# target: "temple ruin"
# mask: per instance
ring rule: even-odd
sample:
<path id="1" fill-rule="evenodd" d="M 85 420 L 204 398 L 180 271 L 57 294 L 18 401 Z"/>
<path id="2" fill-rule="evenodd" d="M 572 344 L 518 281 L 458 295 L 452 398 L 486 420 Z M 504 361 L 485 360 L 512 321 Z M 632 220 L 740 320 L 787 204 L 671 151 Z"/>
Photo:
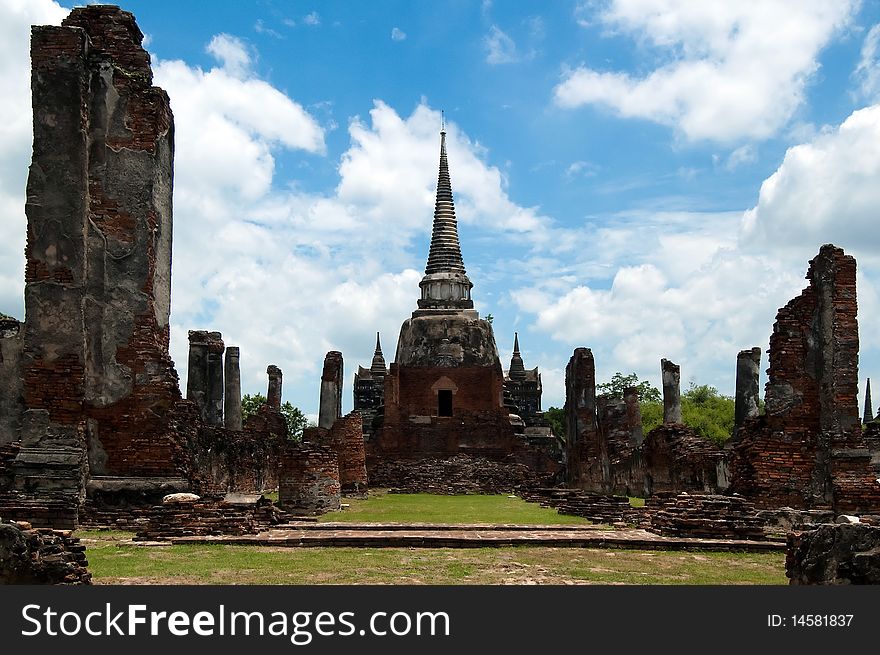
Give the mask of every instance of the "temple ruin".
<path id="1" fill-rule="evenodd" d="M 360 366 L 355 381 L 355 406 L 368 408 L 370 424 L 367 434 L 367 467 L 371 483 L 397 485 L 395 461 L 416 461 L 429 468 L 446 459 L 461 455 L 475 458 L 476 462 L 502 461 L 527 465 L 538 475 L 552 477 L 561 467 L 550 452 L 553 445 L 549 430 L 525 437 L 524 426 L 544 427 L 540 407 L 540 376 L 537 370 L 525 371 L 516 340 L 514 357 L 507 378 L 502 369 L 491 322 L 479 317 L 471 297 L 472 283 L 467 275 L 461 253 L 446 148 L 446 132 L 441 130 L 439 171 L 431 242 L 417 308 L 401 327 L 395 357 L 386 373 L 379 343 L 369 373 Z M 324 381 L 322 376 L 322 410 Z"/>
<path id="2" fill-rule="evenodd" d="M 32 553 L 63 552 L 53 570 L 16 563 L 10 580 L 66 579 L 88 583 L 80 544 L 49 530 L 87 524 L 139 529 L 143 539 L 179 534 L 244 534 L 280 524 L 291 516 L 340 509 L 343 497 L 380 485 L 404 492 L 509 493 L 596 520 L 642 525 L 663 535 L 762 539 L 768 525 L 801 529 L 845 513 L 880 523 L 880 424 L 874 416 L 868 383 L 861 419 L 858 406 L 858 337 L 855 260 L 833 245 L 824 245 L 809 265 L 807 289 L 776 313 L 763 404 L 759 394 L 760 347 L 740 351 L 736 357 L 734 433 L 722 448 L 683 424 L 680 365 L 662 358 L 663 424 L 645 433 L 637 388 L 625 388 L 620 396 L 597 394 L 595 357 L 588 347 L 575 348 L 565 371 L 565 435 L 553 435 L 542 409 L 542 379 L 538 367 L 526 369 L 516 332 L 509 367 L 503 370 L 491 323 L 476 312 L 460 246 L 446 147 L 446 131 L 441 129 L 438 179 L 430 247 L 416 308 L 402 323 L 393 360 L 387 367 L 377 332 L 372 363 L 354 374 L 354 412 L 342 415 L 343 354 L 327 352 L 320 381 L 318 422 L 294 443 L 282 399 L 282 370 L 268 363 L 266 402 L 245 419 L 242 415 L 240 358 L 248 346 L 227 346 L 218 330 L 190 330 L 185 399 L 169 349 L 174 120 L 166 93 L 153 85 L 150 61 L 132 14 L 111 6 L 93 5 L 72 10 L 61 26 L 33 27 L 31 49 L 35 147 L 27 185 L 26 320 L 0 315 L 0 517 L 23 524 L 0 531 L 10 543 L 26 540 Z M 633 508 L 626 496 L 647 497 L 645 508 Z M 818 546 L 794 539 L 792 548 L 813 552 Z M 277 505 L 260 495 L 278 488 Z M 814 570 L 796 575 L 812 580 Z"/>

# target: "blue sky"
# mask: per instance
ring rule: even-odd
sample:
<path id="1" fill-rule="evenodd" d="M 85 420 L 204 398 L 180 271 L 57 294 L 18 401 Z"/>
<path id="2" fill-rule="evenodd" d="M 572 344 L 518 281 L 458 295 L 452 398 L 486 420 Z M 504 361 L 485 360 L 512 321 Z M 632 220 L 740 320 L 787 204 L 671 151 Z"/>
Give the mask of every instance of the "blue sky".
<path id="1" fill-rule="evenodd" d="M 265 391 L 265 366 L 273 362 L 284 370 L 284 397 L 314 415 L 324 352 L 336 348 L 345 354 L 345 411 L 351 408 L 351 378 L 358 364 L 369 364 L 377 329 L 390 363 L 401 323 L 415 307 L 430 231 L 442 109 L 449 124 L 449 158 L 464 257 L 478 310 L 493 314 L 497 343 L 506 366 L 517 329 L 526 365 L 542 367 L 546 407 L 563 404 L 563 369 L 574 347 L 592 347 L 600 381 L 621 370 L 658 383 L 662 356 L 681 364 L 683 380 L 711 384 L 731 394 L 736 352 L 757 345 L 766 349 L 776 311 L 803 288 L 807 261 L 830 241 L 858 257 L 862 382 L 880 365 L 880 338 L 876 334 L 880 259 L 880 3 L 848 1 L 756 2 L 645 0 L 529 2 L 162 2 L 134 0 L 122 6 L 135 14 L 153 59 L 156 83 L 169 92 L 176 119 L 175 229 L 172 305 L 172 355 L 184 377 L 187 329 L 220 329 L 228 345 L 240 345 L 245 392 Z M 28 25 L 60 22 L 67 9 L 49 0 L 0 0 L 0 85 L 0 206 L 5 228 L 0 253 L 0 312 L 23 315 L 24 184 L 29 157 Z"/>

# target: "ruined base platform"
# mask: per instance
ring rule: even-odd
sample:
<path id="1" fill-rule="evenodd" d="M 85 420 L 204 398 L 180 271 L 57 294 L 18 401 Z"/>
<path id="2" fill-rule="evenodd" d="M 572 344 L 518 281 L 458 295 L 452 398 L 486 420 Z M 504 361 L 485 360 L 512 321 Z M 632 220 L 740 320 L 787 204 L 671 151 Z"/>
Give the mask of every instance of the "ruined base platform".
<path id="1" fill-rule="evenodd" d="M 665 537 L 639 529 L 603 529 L 588 525 L 477 525 L 304 523 L 291 523 L 253 535 L 227 536 L 194 536 L 171 538 L 161 542 L 150 542 L 157 545 L 213 544 L 288 547 L 353 547 L 376 548 L 390 547 L 419 548 L 466 548 L 520 546 L 609 548 L 648 550 L 693 550 L 767 552 L 785 552 L 785 542 L 726 539 L 710 539 Z"/>

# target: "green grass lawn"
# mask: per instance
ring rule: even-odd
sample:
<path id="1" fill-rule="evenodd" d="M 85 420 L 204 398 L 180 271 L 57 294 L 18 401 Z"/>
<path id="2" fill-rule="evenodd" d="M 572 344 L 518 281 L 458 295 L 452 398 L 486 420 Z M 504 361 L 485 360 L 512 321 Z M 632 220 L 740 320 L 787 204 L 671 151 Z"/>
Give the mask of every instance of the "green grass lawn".
<path id="1" fill-rule="evenodd" d="M 502 495 L 467 495 L 447 496 L 427 494 L 396 494 L 372 491 L 367 499 L 345 498 L 343 502 L 350 505 L 340 511 L 327 513 L 318 519 L 323 522 L 374 522 L 451 524 L 456 523 L 494 524 L 591 524 L 585 518 L 561 515 L 554 509 L 527 502 L 519 498 Z"/>
<path id="2" fill-rule="evenodd" d="M 130 533 L 111 531 L 79 531 L 96 584 L 588 584 L 786 584 L 783 553 L 676 552 L 578 548 L 520 547 L 452 549 L 400 548 L 297 548 L 224 545 L 132 546 Z M 554 510 L 503 495 L 442 496 L 421 494 L 392 494 L 373 490 L 367 499 L 345 499 L 348 508 L 322 516 L 321 521 L 418 523 L 535 524 L 590 524 L 584 518 L 560 515 Z"/>
<path id="3" fill-rule="evenodd" d="M 121 543 L 131 534 L 118 532 L 78 532 L 87 547 L 87 555 L 95 584 L 532 584 L 772 584 L 786 584 L 783 553 L 727 553 L 646 551 L 603 549 L 524 547 L 459 549 L 385 548 L 287 548 L 221 545 L 140 546 Z"/>

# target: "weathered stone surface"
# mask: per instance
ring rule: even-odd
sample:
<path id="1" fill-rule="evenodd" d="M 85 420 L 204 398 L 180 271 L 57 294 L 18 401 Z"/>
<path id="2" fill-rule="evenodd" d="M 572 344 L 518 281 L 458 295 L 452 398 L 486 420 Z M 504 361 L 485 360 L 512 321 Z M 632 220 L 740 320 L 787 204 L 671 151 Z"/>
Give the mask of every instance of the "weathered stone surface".
<path id="1" fill-rule="evenodd" d="M 332 449 L 308 443 L 287 443 L 278 461 L 279 505 L 283 510 L 296 514 L 319 514 L 340 508 L 341 502 L 338 456 Z"/>
<path id="2" fill-rule="evenodd" d="M 853 524 L 826 525 L 810 531 L 790 533 L 787 544 L 786 573 L 792 585 L 841 584 L 880 584 L 880 528 L 859 523 Z"/>
<path id="3" fill-rule="evenodd" d="M 225 347 L 220 331 L 190 330 L 188 334 L 189 338 L 189 354 L 187 388 L 187 399 L 194 402 L 199 410 L 200 419 L 209 425 L 223 426 L 224 380 L 224 369 L 222 360 Z"/>
<path id="4" fill-rule="evenodd" d="M 403 367 L 485 367 L 501 369 L 497 347 L 491 325 L 488 321 L 463 313 L 434 316 L 418 316 L 405 320 L 401 328 L 395 359 L 397 365 Z"/>
<path id="5" fill-rule="evenodd" d="M 680 367 L 669 360 L 665 359 L 661 359 L 661 368 L 663 399 L 664 419 L 663 417 L 664 424 L 677 424 L 682 422 L 680 394 Z"/>
<path id="6" fill-rule="evenodd" d="M 184 492 L 180 493 L 169 494 L 163 497 L 162 504 L 175 503 L 195 502 L 201 499 L 200 495 Z"/>
<path id="7" fill-rule="evenodd" d="M 517 492 L 523 499 L 556 509 L 560 514 L 580 516 L 596 523 L 626 523 L 636 525 L 644 522 L 644 510 L 637 508 L 633 508 L 626 496 L 596 493 L 580 489 L 550 488 L 525 488 Z"/>
<path id="8" fill-rule="evenodd" d="M 565 380 L 566 388 L 565 417 L 568 438 L 566 448 L 567 481 L 571 486 L 596 489 L 601 488 L 602 481 L 601 458 L 601 450 L 597 418 L 595 380 L 595 365 L 592 351 L 587 348 L 576 348 L 566 368 Z"/>
<path id="9" fill-rule="evenodd" d="M 547 483 L 547 477 L 536 473 L 530 466 L 514 461 L 495 461 L 484 457 L 469 455 L 457 455 L 446 458 L 422 458 L 418 460 L 384 460 L 373 469 L 371 478 L 373 486 L 388 487 L 398 493 L 427 493 L 443 495 L 470 494 L 492 494 L 511 493 L 525 487 L 538 486 Z"/>
<path id="10" fill-rule="evenodd" d="M 359 494 L 366 493 L 368 484 L 366 465 L 365 445 L 363 435 L 363 427 L 360 412 L 354 411 L 336 420 L 329 430 L 321 428 L 307 428 L 303 435 L 304 440 L 331 448 L 338 455 L 339 477 L 342 493 L 348 493 Z"/>
<path id="11" fill-rule="evenodd" d="M 134 539 L 138 541 L 166 540 L 174 537 L 217 535 L 239 535 L 254 534 L 273 527 L 286 520 L 287 516 L 267 499 L 262 497 L 254 503 L 231 503 L 215 498 L 204 498 L 194 502 L 170 502 L 155 506 L 143 513 L 145 519 Z"/>
<path id="12" fill-rule="evenodd" d="M 758 416 L 759 412 L 759 379 L 761 350 L 758 346 L 747 350 L 740 351 L 737 356 L 735 390 L 734 431 L 735 435 L 746 419 Z"/>
<path id="13" fill-rule="evenodd" d="M 331 351 L 326 354 L 321 378 L 318 426 L 329 430 L 341 415 L 343 374 L 343 360 L 342 353 L 338 351 Z"/>
<path id="14" fill-rule="evenodd" d="M 23 330 L 23 324 L 11 317 L 0 313 L 0 446 L 18 439 L 24 405 L 22 372 Z"/>
<path id="15" fill-rule="evenodd" d="M 76 585 L 91 584 L 91 575 L 87 569 L 88 564 L 85 554 L 85 547 L 81 545 L 78 538 L 71 537 L 70 533 L 45 529 L 32 529 L 29 524 L 0 523 L 0 584 L 59 584 Z"/>
<path id="16" fill-rule="evenodd" d="M 810 285 L 778 312 L 770 342 L 768 378 L 765 397 L 765 415 L 745 421 L 732 446 L 731 470 L 732 489 L 764 507 L 788 506 L 801 509 L 830 507 L 839 513 L 877 513 L 880 508 L 880 491 L 869 442 L 862 434 L 857 401 L 858 362 L 858 338 L 855 260 L 833 245 L 825 245 L 811 262 L 807 275 Z"/>
<path id="17" fill-rule="evenodd" d="M 282 394 L 282 385 L 283 375 L 281 369 L 274 365 L 269 365 L 267 368 L 268 383 L 267 398 L 267 406 L 272 410 L 279 412 L 281 408 Z"/>
<path id="18" fill-rule="evenodd" d="M 227 346 L 224 356 L 224 380 L 225 384 L 224 407 L 224 427 L 229 430 L 240 431 L 242 427 L 241 390 L 239 358 L 240 354 L 238 346 Z"/>
<path id="19" fill-rule="evenodd" d="M 726 487 L 725 453 L 710 441 L 697 435 L 692 428 L 681 424 L 660 425 L 648 433 L 640 449 L 641 469 L 644 476 L 644 486 L 641 493 L 634 494 L 647 496 L 661 492 L 699 492 L 714 493 Z"/>
<path id="20" fill-rule="evenodd" d="M 664 536 L 679 537 L 694 537 L 720 539 L 728 538 L 758 540 L 765 540 L 764 522 L 758 515 L 754 504 L 740 497 L 711 494 L 694 494 L 682 493 L 662 500 L 651 507 L 650 530 Z"/>
<path id="21" fill-rule="evenodd" d="M 170 307 L 171 219 L 173 128 L 167 94 L 153 86 L 148 54 L 141 46 L 142 35 L 130 14 L 108 5 L 75 8 L 60 26 L 34 27 L 31 46 L 34 119 L 34 149 L 27 190 L 26 307 L 23 365 L 25 408 L 47 410 L 51 424 L 85 431 L 91 470 L 97 474 L 174 475 L 180 448 L 165 427 L 164 417 L 179 397 L 177 377 L 168 353 L 168 318 Z"/>

